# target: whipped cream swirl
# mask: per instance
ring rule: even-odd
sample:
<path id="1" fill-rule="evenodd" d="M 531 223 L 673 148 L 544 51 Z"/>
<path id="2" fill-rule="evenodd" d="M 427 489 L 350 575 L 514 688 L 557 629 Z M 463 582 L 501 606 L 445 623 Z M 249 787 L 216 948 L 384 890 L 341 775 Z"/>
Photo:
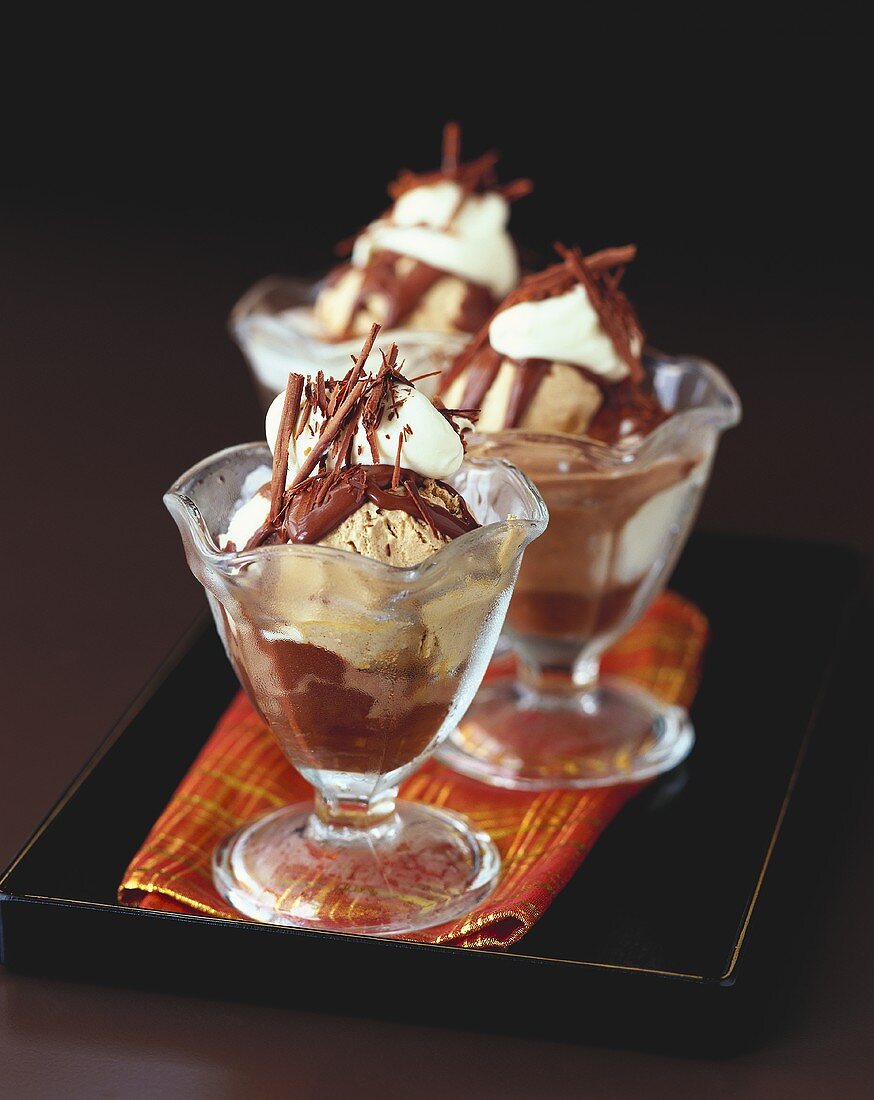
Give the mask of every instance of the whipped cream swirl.
<path id="1" fill-rule="evenodd" d="M 577 285 L 566 293 L 538 301 L 521 302 L 498 313 L 491 322 L 489 329 L 489 341 L 494 350 L 514 360 L 534 358 L 584 367 L 611 382 L 621 381 L 630 374 L 628 365 L 621 359 L 582 286 Z"/>
<path id="2" fill-rule="evenodd" d="M 460 435 L 430 401 L 412 383 L 393 385 L 394 402 L 385 401 L 376 434 L 380 462 L 391 465 L 396 461 L 399 435 L 407 429 L 401 452 L 401 466 L 425 477 L 439 479 L 449 477 L 459 469 L 464 457 L 464 449 Z M 267 519 L 269 511 L 269 492 L 255 490 L 270 481 L 270 469 L 266 466 L 252 473 L 244 485 L 240 504 L 232 515 L 227 531 L 219 536 L 219 545 L 223 547 L 232 542 L 237 548 L 243 547 Z M 306 425 L 289 450 L 289 462 L 286 486 L 290 485 L 317 438 L 324 418 L 316 407 L 309 414 Z M 275 449 L 285 398 L 284 390 L 272 402 L 265 419 L 265 432 L 271 452 Z M 359 426 L 351 448 L 351 464 L 371 463 L 373 459 L 366 432 Z M 469 422 L 461 421 L 461 427 L 470 427 Z"/>
<path id="3" fill-rule="evenodd" d="M 505 296 L 518 283 L 519 271 L 515 247 L 508 232 L 509 202 L 495 191 L 465 196 L 457 183 L 449 180 L 412 188 L 400 196 L 387 216 L 371 223 L 357 238 L 352 255 L 352 265 L 364 267 L 375 251 L 390 251 L 422 262 L 472 283 L 486 286 L 497 299 Z"/>
<path id="4" fill-rule="evenodd" d="M 460 435 L 427 398 L 411 384 L 405 385 L 394 384 L 397 413 L 391 402 L 384 402 L 376 436 L 380 462 L 393 465 L 397 456 L 399 435 L 409 428 L 401 452 L 401 465 L 423 476 L 438 479 L 450 476 L 457 471 L 463 461 L 464 451 Z M 290 448 L 287 484 L 291 483 L 319 435 L 324 418 L 316 407 L 310 412 L 307 423 Z M 274 399 L 267 413 L 265 426 L 268 445 L 274 450 L 280 424 L 285 394 L 281 393 Z M 365 430 L 359 425 L 351 449 L 351 463 L 372 463 L 373 459 Z"/>

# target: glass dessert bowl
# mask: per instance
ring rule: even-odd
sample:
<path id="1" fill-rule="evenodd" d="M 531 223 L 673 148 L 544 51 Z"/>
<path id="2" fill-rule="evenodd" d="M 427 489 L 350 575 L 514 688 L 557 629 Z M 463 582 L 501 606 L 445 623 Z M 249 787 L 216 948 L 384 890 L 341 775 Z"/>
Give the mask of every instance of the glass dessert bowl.
<path id="1" fill-rule="evenodd" d="M 179 528 L 190 569 L 205 588 L 219 634 L 246 693 L 292 765 L 315 788 L 315 802 L 283 808 L 237 830 L 214 853 L 216 887 L 240 912 L 259 921 L 342 932 L 398 934 L 453 920 L 489 894 L 499 871 L 499 856 L 490 839 L 455 813 L 397 800 L 398 785 L 422 763 L 457 724 L 479 686 L 497 640 L 525 547 L 545 529 L 547 514 L 540 497 L 526 477 L 502 460 L 470 458 L 446 481 L 462 494 L 481 526 L 451 541 L 413 568 L 401 568 L 338 548 L 288 543 L 238 551 L 218 550 L 218 533 L 226 530 L 245 483 L 272 460 L 266 445 L 249 444 L 222 451 L 189 470 L 170 488 L 164 500 Z"/>
<path id="2" fill-rule="evenodd" d="M 442 761 L 458 771 L 496 785 L 514 788 L 589 787 L 643 779 L 675 767 L 689 752 L 695 738 L 683 708 L 665 705 L 628 682 L 599 676 L 599 662 L 604 651 L 633 625 L 664 587 L 687 538 L 706 486 L 719 436 L 741 418 L 738 398 L 720 371 L 705 360 L 644 354 L 643 365 L 666 418 L 648 436 L 635 436 L 611 446 L 586 437 L 512 429 L 473 437 L 471 453 L 508 459 L 531 475 L 550 511 L 550 530 L 527 554 L 506 619 L 505 636 L 517 659 L 517 675 L 488 681 L 439 753 Z"/>
<path id="3" fill-rule="evenodd" d="M 305 280 L 275 275 L 261 280 L 242 296 L 230 313 L 229 328 L 249 367 L 260 406 L 264 412 L 285 386 L 289 370 L 312 376 L 320 370 L 328 377 L 342 377 L 361 345 L 360 336 L 338 341 L 329 340 L 313 309 L 325 280 Z M 470 333 L 405 328 L 384 330 L 384 340 L 402 342 L 405 358 L 405 371 L 409 377 L 423 376 L 417 387 L 429 396 L 434 392 L 437 376 L 448 367 L 470 338 Z"/>

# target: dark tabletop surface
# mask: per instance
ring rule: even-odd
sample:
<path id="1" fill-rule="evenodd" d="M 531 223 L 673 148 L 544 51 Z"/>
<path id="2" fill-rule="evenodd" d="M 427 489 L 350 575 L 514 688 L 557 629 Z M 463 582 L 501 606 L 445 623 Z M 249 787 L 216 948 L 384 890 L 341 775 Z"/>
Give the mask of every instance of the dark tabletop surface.
<path id="1" fill-rule="evenodd" d="M 225 333 L 227 311 L 242 289 L 267 272 L 325 261 L 324 252 L 295 257 L 287 239 L 258 225 L 232 231 L 217 216 L 172 223 L 159 217 L 14 200 L 4 208 L 1 300 L 5 400 L 0 407 L 5 477 L 4 717 L 0 748 L 0 865 L 7 863 L 203 603 L 159 497 L 176 475 L 207 453 L 262 433 L 241 357 Z M 874 958 L 869 946 L 874 907 L 873 798 L 871 774 L 848 760 L 848 797 L 834 826 L 838 837 L 821 928 L 799 960 L 802 977 L 796 1008 L 768 1039 L 751 1051 L 718 1061 L 588 1047 L 33 978 L 0 972 L 0 1093 L 16 1097 L 329 1095 L 459 1097 L 661 1096 L 680 1097 L 868 1096 L 874 1079 Z M 645 262 L 633 291 L 654 346 L 706 355 L 724 368 L 745 402 L 745 422 L 724 439 L 700 521 L 703 529 L 846 542 L 874 551 L 870 455 L 874 383 L 863 291 L 804 267 L 763 265 L 751 274 L 741 249 L 725 264 L 692 269 L 675 256 L 661 279 L 657 252 Z M 329 241 L 353 226 L 328 226 Z"/>

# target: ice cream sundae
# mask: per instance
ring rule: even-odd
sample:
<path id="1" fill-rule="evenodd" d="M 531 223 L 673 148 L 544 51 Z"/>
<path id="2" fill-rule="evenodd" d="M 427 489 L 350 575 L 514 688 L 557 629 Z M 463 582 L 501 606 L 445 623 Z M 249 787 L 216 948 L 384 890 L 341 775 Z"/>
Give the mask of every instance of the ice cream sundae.
<path id="1" fill-rule="evenodd" d="M 447 762 L 473 775 L 510 786 L 541 787 L 615 782 L 671 767 L 691 746 L 690 727 L 674 715 L 669 721 L 654 702 L 642 706 L 598 682 L 600 654 L 632 624 L 662 587 L 688 532 L 708 476 L 718 430 L 737 421 L 737 400 L 718 370 L 700 360 L 675 360 L 645 351 L 642 327 L 620 284 L 636 249 L 632 246 L 610 248 L 586 257 L 579 250 L 557 246 L 562 261 L 520 282 L 440 380 L 440 395 L 451 406 L 480 408 L 472 452 L 509 459 L 533 478 L 551 511 L 549 531 L 527 554 L 507 617 L 507 636 L 519 659 L 519 680 L 488 684 L 443 752 Z"/>
<path id="2" fill-rule="evenodd" d="M 215 852 L 214 875 L 219 891 L 244 913 L 261 920 L 342 931 L 405 932 L 454 918 L 482 899 L 494 885 L 500 861 L 492 841 L 457 816 L 396 800 L 398 786 L 457 724 L 482 679 L 501 627 L 525 546 L 545 528 L 546 511 L 528 479 L 508 464 L 465 457 L 466 418 L 430 403 L 404 375 L 396 346 L 372 354 L 379 366 L 368 367 L 379 325 L 374 324 L 351 368 L 341 377 L 292 374 L 266 419 L 273 455 L 265 444 L 239 445 L 211 457 L 183 475 L 164 498 L 181 531 L 190 567 L 206 590 L 223 643 L 247 694 L 291 763 L 316 789 L 315 803 L 284 808 L 237 831 Z"/>
<path id="3" fill-rule="evenodd" d="M 634 247 L 608 249 L 585 259 L 578 250 L 563 250 L 563 262 L 523 281 L 442 379 L 443 398 L 450 404 L 480 408 L 477 431 L 491 434 L 519 428 L 527 437 L 508 437 L 502 445 L 513 448 L 513 458 L 534 478 L 550 507 L 551 529 L 527 558 L 510 613 L 511 624 L 527 632 L 586 640 L 607 633 L 622 620 L 658 554 L 666 531 L 681 513 L 695 478 L 698 456 L 674 456 L 646 467 L 605 465 L 602 444 L 630 449 L 671 414 L 662 406 L 642 362 L 643 332 L 620 284 L 625 265 L 635 257 Z M 572 437 L 597 444 L 580 447 Z"/>
<path id="4" fill-rule="evenodd" d="M 404 171 L 388 189 L 394 205 L 355 238 L 349 262 L 331 273 L 317 299 L 314 312 L 330 339 L 342 339 L 365 333 L 374 320 L 389 328 L 396 326 L 450 333 L 475 333 L 487 319 L 502 298 L 515 287 L 520 277 L 516 249 L 507 230 L 510 201 L 529 192 L 530 182 L 522 179 L 508 185 L 498 185 L 495 172 L 498 155 L 490 152 L 467 164 L 460 162 L 460 131 L 452 122 L 445 128 L 442 166 L 439 170 L 422 174 Z"/>
<path id="5" fill-rule="evenodd" d="M 252 365 L 265 405 L 282 387 L 289 371 L 338 377 L 346 374 L 353 340 L 362 338 L 376 321 L 402 343 L 409 366 L 420 372 L 441 369 L 493 312 L 500 301 L 517 285 L 520 273 L 516 249 L 507 229 L 511 202 L 531 191 L 530 180 L 499 184 L 496 173 L 498 155 L 492 151 L 464 164 L 460 158 L 460 128 L 451 122 L 445 127 L 441 168 L 427 173 L 402 172 L 389 188 L 392 206 L 347 243 L 349 260 L 332 270 L 316 288 L 314 298 L 303 285 L 276 277 L 263 281 L 243 298 L 232 315 L 232 330 Z"/>

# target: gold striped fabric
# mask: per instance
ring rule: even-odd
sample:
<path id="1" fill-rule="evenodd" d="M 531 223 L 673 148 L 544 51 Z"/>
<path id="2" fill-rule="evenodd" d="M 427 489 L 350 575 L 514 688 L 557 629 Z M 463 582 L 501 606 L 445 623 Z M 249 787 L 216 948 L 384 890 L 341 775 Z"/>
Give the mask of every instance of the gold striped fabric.
<path id="1" fill-rule="evenodd" d="M 640 785 L 629 785 L 580 791 L 516 792 L 489 787 L 458 775 L 431 760 L 401 787 L 401 797 L 458 811 L 492 836 L 502 856 L 501 879 L 489 899 L 463 919 L 402 938 L 480 948 L 504 948 L 516 942 L 533 926 L 580 865 L 602 831 Z M 211 878 L 211 855 L 219 840 L 239 825 L 272 809 L 308 799 L 312 790 L 287 762 L 265 727 L 241 692 L 231 704 L 130 864 L 119 889 L 120 901 L 133 906 L 243 920 L 216 892 Z M 603 672 L 629 678 L 664 701 L 689 706 L 696 691 L 708 631 L 706 619 L 696 607 L 674 593 L 665 593 L 602 661 Z"/>

